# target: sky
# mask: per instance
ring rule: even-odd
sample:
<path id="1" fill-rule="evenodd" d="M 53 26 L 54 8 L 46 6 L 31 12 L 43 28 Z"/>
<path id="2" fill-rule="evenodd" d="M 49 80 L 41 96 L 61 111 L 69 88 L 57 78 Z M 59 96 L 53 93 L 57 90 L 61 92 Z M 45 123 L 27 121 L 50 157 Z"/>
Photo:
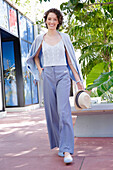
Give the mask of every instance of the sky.
<path id="1" fill-rule="evenodd" d="M 69 0 L 50 0 L 50 2 L 44 2 L 42 3 L 42 7 L 44 10 L 45 11 L 51 8 L 55 8 L 60 9 L 60 4 L 64 2 L 67 2 Z"/>

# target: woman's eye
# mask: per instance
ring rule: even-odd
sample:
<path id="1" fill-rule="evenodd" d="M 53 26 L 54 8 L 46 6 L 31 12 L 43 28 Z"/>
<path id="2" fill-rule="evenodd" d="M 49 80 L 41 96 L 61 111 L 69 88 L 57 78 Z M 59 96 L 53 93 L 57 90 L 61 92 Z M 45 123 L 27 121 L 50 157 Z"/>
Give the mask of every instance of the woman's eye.
<path id="1" fill-rule="evenodd" d="M 53 19 L 49 18 L 48 18 L 49 21 Z M 52 20 L 57 21 L 56 17 L 55 19 Z"/>
<path id="2" fill-rule="evenodd" d="M 46 18 L 49 20 L 51 20 L 51 17 Z"/>

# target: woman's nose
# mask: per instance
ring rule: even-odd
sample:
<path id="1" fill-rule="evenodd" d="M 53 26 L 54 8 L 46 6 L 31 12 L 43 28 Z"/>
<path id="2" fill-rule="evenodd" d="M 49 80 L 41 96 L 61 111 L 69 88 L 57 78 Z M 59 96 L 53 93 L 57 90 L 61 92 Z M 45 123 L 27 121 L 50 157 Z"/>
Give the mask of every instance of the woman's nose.
<path id="1" fill-rule="evenodd" d="M 51 20 L 51 23 L 54 23 L 54 20 Z"/>

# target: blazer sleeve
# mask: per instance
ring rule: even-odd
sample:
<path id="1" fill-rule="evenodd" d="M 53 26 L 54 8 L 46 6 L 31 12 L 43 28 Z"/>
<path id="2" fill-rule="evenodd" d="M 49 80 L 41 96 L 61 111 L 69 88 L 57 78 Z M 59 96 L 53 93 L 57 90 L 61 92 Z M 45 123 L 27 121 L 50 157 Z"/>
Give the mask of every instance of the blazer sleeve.
<path id="1" fill-rule="evenodd" d="M 39 38 L 39 35 L 34 41 L 32 44 L 31 48 L 28 54 L 26 62 L 27 68 L 32 74 L 34 78 L 34 79 L 39 81 L 40 80 L 39 76 L 39 72 L 37 68 L 34 60 L 34 56 L 35 56 L 40 46 L 41 42 Z"/>
<path id="2" fill-rule="evenodd" d="M 65 43 L 67 47 L 66 48 L 72 63 L 78 74 L 81 80 L 82 81 L 83 81 L 83 77 L 81 71 L 79 63 L 77 63 L 75 52 L 75 50 L 72 43 L 70 38 L 68 34 L 66 34 L 66 43 Z M 71 77 L 74 81 L 76 81 L 74 77 L 73 72 L 72 74 L 70 69 L 70 73 Z"/>

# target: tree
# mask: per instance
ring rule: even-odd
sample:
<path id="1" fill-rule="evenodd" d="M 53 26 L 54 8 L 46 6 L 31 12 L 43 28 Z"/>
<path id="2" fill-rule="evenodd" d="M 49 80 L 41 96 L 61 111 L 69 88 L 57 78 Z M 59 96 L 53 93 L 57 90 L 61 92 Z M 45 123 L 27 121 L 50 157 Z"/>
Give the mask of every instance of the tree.
<path id="1" fill-rule="evenodd" d="M 111 74 L 109 73 L 112 69 L 112 65 L 113 41 L 113 4 L 112 0 L 101 0 L 95 3 L 95 0 L 90 0 L 83 2 L 76 0 L 71 0 L 67 2 L 62 4 L 61 3 L 61 8 L 64 12 L 65 15 L 68 15 L 67 19 L 67 23 L 64 23 L 64 27 L 65 27 L 67 32 L 69 33 L 74 45 L 75 49 L 80 49 L 81 51 L 81 55 L 79 59 L 80 64 L 81 62 L 83 76 L 89 77 L 88 76 L 91 71 L 95 66 L 96 65 L 100 63 L 103 65 L 103 70 L 101 70 L 100 74 L 103 72 L 108 72 L 108 74 Z M 93 78 L 91 82 L 87 81 L 91 85 L 95 79 L 100 75 L 96 75 L 98 76 Z M 89 86 L 91 87 L 87 89 L 90 89 L 94 87 L 98 84 L 93 83 L 96 85 Z M 103 90 L 103 93 L 106 91 L 107 90 Z M 110 84 L 112 88 L 112 83 L 110 83 Z M 99 93 L 99 95 L 102 94 L 102 93 Z M 97 79 L 98 81 L 101 79 Z M 103 75 L 100 76 L 103 77 Z M 109 80 L 109 75 L 108 77 Z"/>
<path id="2" fill-rule="evenodd" d="M 20 8 L 20 12 L 21 10 L 23 14 L 30 18 L 35 22 L 35 19 L 39 12 L 40 15 L 41 11 L 38 6 L 39 6 L 39 2 L 40 4 L 44 1 L 45 2 L 49 1 L 48 2 L 51 0 L 8 0 L 11 1 L 13 5 L 15 5 L 19 10 Z"/>
<path id="3" fill-rule="evenodd" d="M 112 20 L 113 16 L 105 7 L 99 6 L 87 6 L 82 3 L 77 3 L 78 1 L 71 0 L 67 3 L 63 3 L 61 6 L 62 11 L 63 10 L 67 10 L 67 12 L 63 14 L 68 15 L 68 24 L 66 28 L 67 32 L 69 33 L 74 45 L 75 49 L 81 49 L 81 56 L 79 62 L 82 63 L 82 72 L 85 77 L 86 74 L 86 77 L 96 63 L 104 62 L 105 64 L 105 71 L 109 71 L 112 69 L 112 65 L 111 61 L 113 46 L 111 42 L 113 39 L 113 22 Z M 95 0 L 91 0 L 92 3 Z"/>

